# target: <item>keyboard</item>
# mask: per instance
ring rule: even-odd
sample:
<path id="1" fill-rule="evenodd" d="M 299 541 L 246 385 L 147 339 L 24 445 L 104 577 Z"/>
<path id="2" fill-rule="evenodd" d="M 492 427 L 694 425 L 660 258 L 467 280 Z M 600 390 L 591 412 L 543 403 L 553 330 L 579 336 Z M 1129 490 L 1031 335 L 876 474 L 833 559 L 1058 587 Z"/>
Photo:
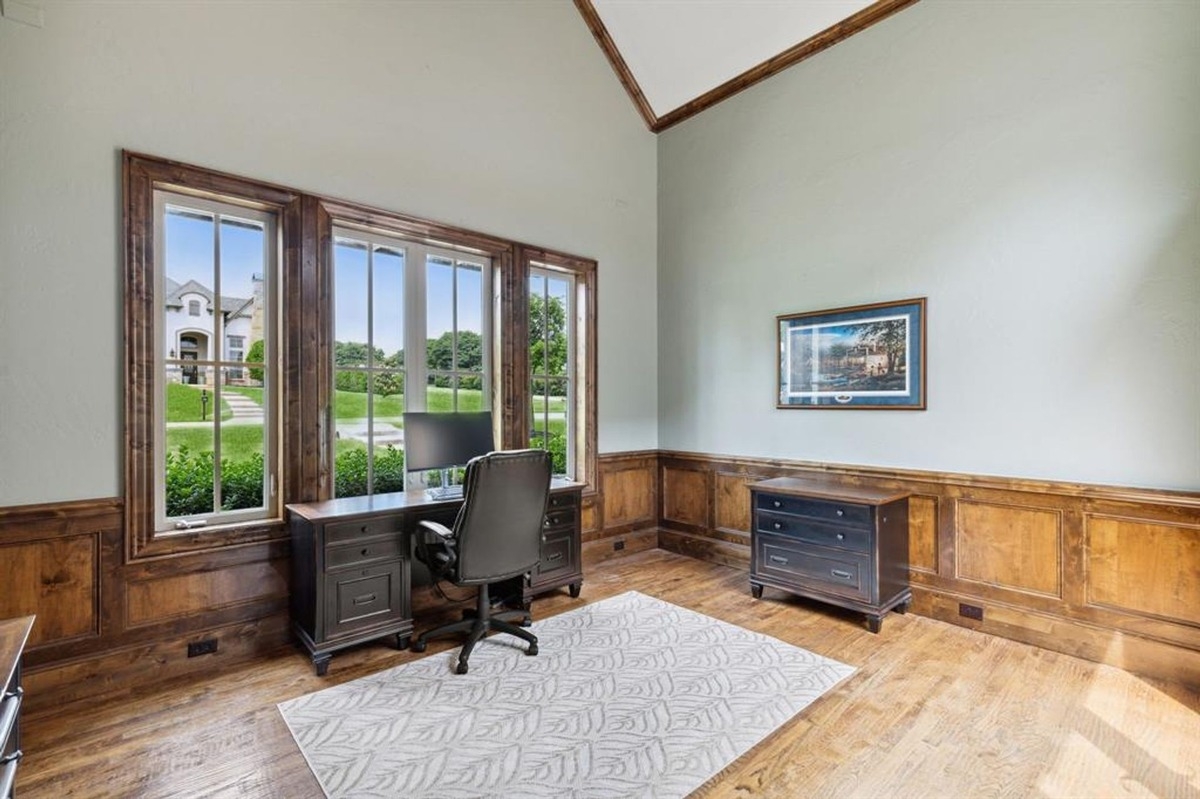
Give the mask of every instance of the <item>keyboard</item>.
<path id="1" fill-rule="evenodd" d="M 432 487 L 426 489 L 426 496 L 431 499 L 461 499 L 464 495 L 462 484 L 445 487 Z"/>

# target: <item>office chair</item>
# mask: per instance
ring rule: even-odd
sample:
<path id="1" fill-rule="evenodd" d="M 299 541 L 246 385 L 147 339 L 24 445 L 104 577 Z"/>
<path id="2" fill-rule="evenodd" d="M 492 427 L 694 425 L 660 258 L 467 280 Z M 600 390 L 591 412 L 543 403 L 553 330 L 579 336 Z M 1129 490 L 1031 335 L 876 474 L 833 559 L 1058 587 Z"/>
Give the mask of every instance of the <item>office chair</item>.
<path id="1" fill-rule="evenodd" d="M 464 502 L 451 529 L 434 521 L 420 521 L 417 555 L 431 567 L 435 580 L 446 578 L 459 586 L 478 586 L 476 616 L 421 633 L 410 646 L 414 652 L 424 652 L 427 639 L 467 631 L 468 636 L 459 656 L 456 673 L 467 674 L 470 654 L 477 643 L 491 631 L 507 632 L 528 642 L 527 655 L 537 655 L 537 637 L 511 622 L 530 623 L 532 614 L 525 610 L 492 611 L 490 585 L 524 575 L 538 566 L 542 533 L 551 477 L 551 455 L 540 449 L 493 452 L 473 459 L 467 464 L 464 482 Z"/>

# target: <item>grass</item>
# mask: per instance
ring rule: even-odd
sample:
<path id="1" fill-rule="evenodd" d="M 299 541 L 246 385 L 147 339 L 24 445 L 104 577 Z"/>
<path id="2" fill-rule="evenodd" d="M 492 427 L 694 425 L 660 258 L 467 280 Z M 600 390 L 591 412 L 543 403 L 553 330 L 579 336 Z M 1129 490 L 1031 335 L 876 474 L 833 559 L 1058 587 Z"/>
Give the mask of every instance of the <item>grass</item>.
<path id="1" fill-rule="evenodd" d="M 223 459 L 234 461 L 247 459 L 255 453 L 263 450 L 263 428 L 257 425 L 229 425 L 222 427 L 221 442 Z M 182 446 L 186 446 L 193 452 L 213 451 L 213 437 L 211 429 L 199 428 L 167 428 L 167 449 L 174 452 Z"/>
<path id="2" fill-rule="evenodd" d="M 202 419 L 202 387 L 175 383 L 166 383 L 166 413 L 168 422 L 198 422 L 213 419 L 213 392 L 209 389 L 206 419 Z M 227 404 L 222 400 L 221 405 L 221 416 L 223 420 L 231 417 L 232 413 Z"/>

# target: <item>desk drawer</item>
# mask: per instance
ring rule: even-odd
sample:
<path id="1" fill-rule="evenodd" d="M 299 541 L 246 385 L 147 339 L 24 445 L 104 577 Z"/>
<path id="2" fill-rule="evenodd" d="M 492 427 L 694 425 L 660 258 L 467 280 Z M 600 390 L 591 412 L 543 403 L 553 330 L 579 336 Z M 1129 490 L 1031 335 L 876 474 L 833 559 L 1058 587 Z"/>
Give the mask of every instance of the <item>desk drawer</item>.
<path id="1" fill-rule="evenodd" d="M 326 545 L 362 538 L 369 538 L 384 535 L 391 532 L 399 532 L 402 528 L 402 516 L 385 516 L 377 518 L 363 519 L 355 521 L 332 523 L 325 526 L 325 541 Z"/>
<path id="2" fill-rule="evenodd" d="M 406 618 L 406 603 L 403 599 L 408 587 L 403 585 L 401 562 L 395 562 L 360 570 L 326 577 L 327 620 L 330 626 L 330 636 L 349 628 L 381 622 L 393 617 Z"/>
<path id="3" fill-rule="evenodd" d="M 808 543 L 866 553 L 871 552 L 873 533 L 872 528 L 830 524 L 814 521 L 810 519 L 759 510 L 757 514 L 756 528 L 759 532 L 789 537 Z"/>
<path id="4" fill-rule="evenodd" d="M 578 508 L 572 506 L 547 511 L 544 523 L 544 530 L 557 530 L 563 528 L 573 528 L 576 524 Z"/>
<path id="5" fill-rule="evenodd" d="M 326 548 L 326 569 L 330 570 L 347 567 L 353 567 L 385 560 L 392 560 L 400 557 L 402 553 L 402 535 L 398 533 L 385 537 L 380 537 L 339 546 Z"/>
<path id="6" fill-rule="evenodd" d="M 865 602 L 871 601 L 871 562 L 869 556 L 848 552 L 808 546 L 796 541 L 774 535 L 759 535 L 756 544 L 757 572 L 779 581 Z"/>
<path id="7" fill-rule="evenodd" d="M 801 498 L 774 494 L 758 494 L 756 507 L 761 510 L 846 524 L 871 525 L 873 508 L 867 505 L 860 505 L 831 501 Z"/>
<path id="8" fill-rule="evenodd" d="M 578 553 L 576 549 L 576 539 L 572 530 L 549 532 L 544 535 L 541 547 L 539 564 L 535 571 L 533 582 L 535 584 L 553 579 L 560 575 L 568 575 L 578 571 Z"/>
<path id="9" fill-rule="evenodd" d="M 568 507 L 578 507 L 578 495 L 574 492 L 562 492 L 560 493 L 551 493 L 548 500 L 547 510 L 551 510 Z"/>

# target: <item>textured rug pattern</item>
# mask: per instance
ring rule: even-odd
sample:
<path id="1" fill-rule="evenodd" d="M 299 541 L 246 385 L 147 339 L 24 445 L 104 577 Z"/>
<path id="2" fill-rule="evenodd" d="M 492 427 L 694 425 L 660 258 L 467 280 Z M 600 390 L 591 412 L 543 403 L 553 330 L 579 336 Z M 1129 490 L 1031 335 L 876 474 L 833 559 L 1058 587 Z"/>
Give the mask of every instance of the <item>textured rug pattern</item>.
<path id="1" fill-rule="evenodd" d="M 533 624 L 541 654 L 529 658 L 515 639 L 501 634 L 487 639 L 472 652 L 468 675 L 452 674 L 458 651 L 440 653 L 374 675 L 281 703 L 279 709 L 323 789 L 329 797 L 671 797 L 685 796 L 855 670 L 853 668 L 777 640 L 635 592 L 628 592 Z"/>

